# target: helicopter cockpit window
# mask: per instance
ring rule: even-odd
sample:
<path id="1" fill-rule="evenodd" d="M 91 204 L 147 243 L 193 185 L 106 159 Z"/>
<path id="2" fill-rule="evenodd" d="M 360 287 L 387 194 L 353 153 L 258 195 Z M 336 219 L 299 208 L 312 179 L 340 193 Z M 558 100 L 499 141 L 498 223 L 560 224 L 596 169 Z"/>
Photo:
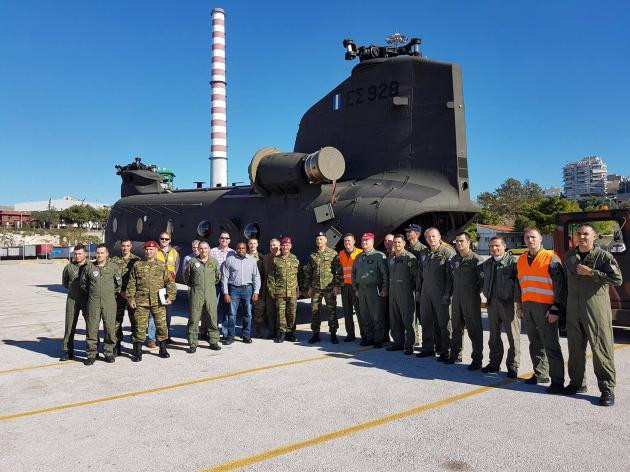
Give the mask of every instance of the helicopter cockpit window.
<path id="1" fill-rule="evenodd" d="M 143 224 L 144 226 L 143 218 L 138 218 L 136 224 L 136 230 L 138 234 L 141 234 L 143 230 Z"/>
<path id="2" fill-rule="evenodd" d="M 202 221 L 198 224 L 197 229 L 197 233 L 199 237 L 207 239 L 210 236 L 211 232 L 211 227 L 210 222 L 206 221 Z"/>
<path id="3" fill-rule="evenodd" d="M 257 223 L 248 223 L 244 229 L 243 233 L 246 239 L 250 239 L 252 238 L 259 239 L 260 237 L 260 225 Z"/>
<path id="4" fill-rule="evenodd" d="M 601 221 L 577 222 L 570 223 L 568 229 L 568 249 L 572 249 L 578 246 L 577 228 L 583 223 L 591 224 L 596 229 L 598 236 L 595 242 L 595 246 L 598 246 L 614 254 L 622 253 L 626 251 L 628 245 L 623 236 L 623 232 L 617 220 L 605 220 Z"/>

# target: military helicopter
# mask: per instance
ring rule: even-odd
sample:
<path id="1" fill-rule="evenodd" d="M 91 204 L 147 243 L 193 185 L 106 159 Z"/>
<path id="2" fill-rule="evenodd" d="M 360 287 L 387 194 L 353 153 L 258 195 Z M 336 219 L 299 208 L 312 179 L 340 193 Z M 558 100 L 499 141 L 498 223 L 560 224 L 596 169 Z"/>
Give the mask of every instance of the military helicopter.
<path id="1" fill-rule="evenodd" d="M 346 60 L 359 59 L 350 76 L 311 107 L 302 117 L 292 153 L 270 147 L 263 148 L 254 155 L 249 166 L 250 185 L 172 190 L 154 166 L 147 166 L 138 161 L 126 166 L 117 166 L 117 173 L 122 177 L 121 198 L 112 208 L 106 229 L 106 243 L 115 254 L 122 236 L 134 240 L 134 251 L 141 252 L 141 242 L 158 238 L 160 231 L 173 233 L 173 244 L 186 252 L 192 239 L 208 239 L 213 246 L 222 230 L 229 232 L 232 242 L 257 237 L 263 250 L 271 238 L 291 235 L 295 254 L 302 260 L 313 247 L 315 234 L 322 232 L 327 235 L 329 247 L 339 247 L 344 234 L 350 232 L 358 236 L 367 231 L 375 233 L 377 246 L 385 234 L 401 232 L 411 223 L 424 227 L 437 226 L 448 239 L 466 225 L 479 210 L 470 198 L 461 67 L 457 65 L 429 60 L 420 53 L 420 39 L 414 37 L 405 45 L 403 35 L 391 35 L 388 45 L 359 47 L 350 39 L 343 40 Z"/>

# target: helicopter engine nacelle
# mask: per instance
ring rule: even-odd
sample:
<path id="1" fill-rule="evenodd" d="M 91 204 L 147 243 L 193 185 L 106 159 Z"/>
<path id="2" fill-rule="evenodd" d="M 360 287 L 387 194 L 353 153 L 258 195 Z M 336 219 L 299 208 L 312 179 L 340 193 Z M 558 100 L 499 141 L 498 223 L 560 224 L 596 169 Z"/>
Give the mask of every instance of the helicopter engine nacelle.
<path id="1" fill-rule="evenodd" d="M 345 160 L 340 151 L 333 147 L 327 146 L 311 154 L 290 152 L 284 153 L 273 147 L 263 148 L 254 155 L 248 169 L 251 183 L 259 193 L 267 195 L 273 193 L 296 193 L 301 188 L 307 185 L 328 183 L 341 178 L 345 170 Z"/>

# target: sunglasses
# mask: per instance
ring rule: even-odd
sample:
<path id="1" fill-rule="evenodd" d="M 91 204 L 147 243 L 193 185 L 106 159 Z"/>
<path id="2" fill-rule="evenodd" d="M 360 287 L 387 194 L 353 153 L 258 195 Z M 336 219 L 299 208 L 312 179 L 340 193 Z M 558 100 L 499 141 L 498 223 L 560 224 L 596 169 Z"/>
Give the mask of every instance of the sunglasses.
<path id="1" fill-rule="evenodd" d="M 223 240 L 230 240 L 230 238 L 228 237 L 221 237 L 218 239 Z"/>
<path id="2" fill-rule="evenodd" d="M 160 238 L 160 240 L 164 241 L 168 241 L 171 239 L 169 238 Z"/>

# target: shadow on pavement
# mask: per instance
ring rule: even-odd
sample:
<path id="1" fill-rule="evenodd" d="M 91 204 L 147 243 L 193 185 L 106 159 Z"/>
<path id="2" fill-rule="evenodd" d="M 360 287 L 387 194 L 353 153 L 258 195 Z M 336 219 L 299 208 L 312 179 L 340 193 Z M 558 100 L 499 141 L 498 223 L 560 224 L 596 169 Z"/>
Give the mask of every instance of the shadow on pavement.
<path id="1" fill-rule="evenodd" d="M 496 388 L 536 394 L 546 394 L 546 387 L 550 384 L 531 385 L 525 384 L 523 379 L 513 380 L 506 377 L 506 370 L 495 373 L 483 373 L 479 370 L 475 371 L 466 370 L 471 359 L 465 359 L 464 363 L 449 365 L 444 364 L 431 357 L 425 358 L 418 358 L 414 355 L 406 356 L 400 351 L 389 352 L 384 349 L 365 348 L 365 351 L 352 354 L 352 360 L 350 364 L 357 367 L 382 369 L 399 376 L 425 380 L 435 380 L 466 384 L 479 387 L 492 386 Z M 339 337 L 339 344 L 331 344 L 328 333 L 322 332 L 320 342 L 312 345 L 307 343 L 311 335 L 311 330 L 303 330 L 295 332 L 298 339 L 297 344 L 321 352 L 339 355 L 345 357 L 344 352 L 351 352 L 361 348 L 357 345 L 360 340 L 348 343 L 343 342 L 344 335 Z M 630 329 L 624 328 L 614 328 L 615 344 L 630 344 Z M 592 390 L 587 393 L 574 395 L 573 399 L 587 401 L 595 405 L 598 404 L 600 394 L 599 390 Z M 587 366 L 587 374 L 590 379 L 594 377 L 591 361 Z M 565 385 L 570 381 L 565 369 Z M 520 356 L 529 356 L 528 351 L 524 350 Z M 563 352 L 566 362 L 568 358 L 567 352 Z M 488 360 L 484 359 L 484 366 Z M 392 344 L 384 344 L 385 347 Z"/>
<path id="2" fill-rule="evenodd" d="M 433 358 L 418 358 L 414 355 L 406 356 L 400 351 L 389 352 L 385 350 L 359 346 L 360 338 L 353 342 L 344 343 L 345 334 L 339 334 L 339 344 L 332 344 L 324 324 L 322 328 L 321 341 L 316 344 L 307 344 L 312 332 L 307 327 L 296 331 L 297 340 L 296 344 L 317 353 L 347 358 L 351 356 L 350 364 L 357 367 L 382 369 L 395 375 L 417 379 L 446 381 L 480 387 L 491 386 L 502 389 L 519 391 L 525 393 L 546 394 L 545 389 L 547 385 L 527 385 L 521 379 L 514 381 L 506 378 L 506 371 L 485 374 L 480 371 L 468 371 L 467 366 L 471 359 L 465 359 L 465 363 L 448 365 L 438 362 Z M 187 346 L 186 323 L 189 315 L 187 291 L 180 290 L 176 301 L 173 306 L 172 317 L 183 318 L 171 327 L 171 336 L 176 341 L 168 347 L 173 350 L 185 350 Z M 61 354 L 61 341 L 57 338 L 39 337 L 34 340 L 21 340 L 3 339 L 3 343 L 46 355 L 55 358 Z M 310 300 L 299 300 L 298 304 L 296 324 L 301 325 L 310 324 L 311 318 Z M 630 328 L 614 328 L 614 335 L 616 344 L 630 344 Z M 85 356 L 85 350 L 78 350 L 85 347 L 85 330 L 77 329 L 75 341 L 75 355 L 81 357 Z M 123 350 L 128 354 L 131 342 L 129 321 L 126 315 L 124 325 Z M 597 404 L 599 392 L 593 391 L 586 394 L 576 394 L 573 398 Z M 65 292 L 64 288 L 58 284 L 36 285 L 52 291 Z M 335 313 L 340 322 L 344 319 L 342 307 L 338 306 Z M 241 335 L 241 315 L 237 319 L 237 336 Z M 587 368 L 587 375 L 592 378 L 592 363 Z M 327 322 L 327 311 L 322 312 L 322 322 Z M 484 330 L 487 330 L 487 315 L 483 315 Z M 520 354 L 524 357 L 529 355 L 526 349 Z M 258 342 L 274 342 L 270 340 L 261 340 Z M 568 354 L 564 351 L 565 362 Z M 100 330 L 99 335 L 101 340 L 103 335 Z M 465 335 L 464 342 L 469 342 Z M 565 384 L 569 380 L 566 375 Z M 102 352 L 102 343 L 99 348 Z"/>
<path id="3" fill-rule="evenodd" d="M 31 285 L 39 288 L 43 288 L 53 292 L 60 293 L 67 293 L 67 289 L 61 284 L 40 284 L 36 285 Z"/>
<path id="4" fill-rule="evenodd" d="M 2 341 L 5 345 L 14 346 L 34 352 L 46 355 L 52 358 L 59 358 L 62 352 L 62 341 L 58 338 L 38 337 L 34 340 L 23 340 L 3 339 Z M 77 330 L 76 335 L 82 334 L 81 339 L 75 337 L 74 346 L 74 352 L 77 357 L 85 357 L 85 351 L 84 330 Z"/>

